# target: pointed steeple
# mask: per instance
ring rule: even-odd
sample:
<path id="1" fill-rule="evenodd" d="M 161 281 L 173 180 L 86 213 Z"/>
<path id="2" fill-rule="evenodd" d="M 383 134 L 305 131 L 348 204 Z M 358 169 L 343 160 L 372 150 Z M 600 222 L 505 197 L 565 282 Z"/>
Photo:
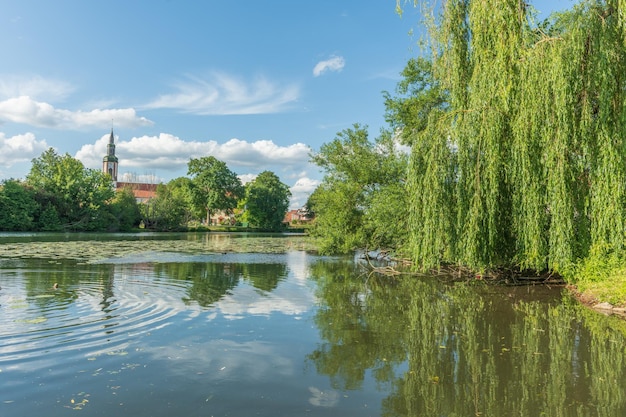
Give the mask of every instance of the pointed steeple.
<path id="1" fill-rule="evenodd" d="M 107 146 L 107 155 L 103 159 L 103 171 L 105 174 L 109 174 L 113 182 L 116 183 L 117 181 L 118 163 L 118 159 L 115 154 L 115 150 L 114 135 L 113 128 L 111 128 L 111 133 L 109 138 L 109 142 Z"/>

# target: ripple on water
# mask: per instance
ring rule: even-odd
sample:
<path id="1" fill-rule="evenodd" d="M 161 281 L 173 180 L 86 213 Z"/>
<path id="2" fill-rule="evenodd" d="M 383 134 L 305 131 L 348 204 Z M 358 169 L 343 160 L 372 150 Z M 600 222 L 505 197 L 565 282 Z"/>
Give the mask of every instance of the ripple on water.
<path id="1" fill-rule="evenodd" d="M 50 366 L 50 358 L 69 353 L 89 357 L 105 354 L 121 354 L 136 340 L 149 334 L 153 331 L 168 325 L 173 317 L 181 312 L 184 306 L 185 283 L 151 277 L 128 276 L 104 281 L 83 282 L 58 289 L 48 289 L 39 292 L 28 290 L 23 279 L 14 279 L 7 282 L 3 276 L 0 297 L 0 314 L 3 318 L 3 324 L 0 329 L 0 369 L 7 369 L 15 366 L 40 368 Z"/>

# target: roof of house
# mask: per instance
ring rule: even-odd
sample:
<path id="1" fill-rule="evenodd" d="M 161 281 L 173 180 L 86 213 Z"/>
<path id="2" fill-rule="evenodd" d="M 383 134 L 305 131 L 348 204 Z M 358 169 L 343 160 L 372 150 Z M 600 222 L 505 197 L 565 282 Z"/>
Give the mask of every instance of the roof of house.
<path id="1" fill-rule="evenodd" d="M 119 189 L 130 187 L 132 190 L 136 190 L 149 191 L 156 192 L 157 186 L 160 184 L 146 183 L 124 182 L 117 182 L 116 187 Z"/>
<path id="2" fill-rule="evenodd" d="M 126 188 L 130 188 L 132 191 L 136 199 L 147 200 L 155 197 L 158 184 L 146 183 L 122 182 L 117 182 L 116 185 L 117 191 Z"/>

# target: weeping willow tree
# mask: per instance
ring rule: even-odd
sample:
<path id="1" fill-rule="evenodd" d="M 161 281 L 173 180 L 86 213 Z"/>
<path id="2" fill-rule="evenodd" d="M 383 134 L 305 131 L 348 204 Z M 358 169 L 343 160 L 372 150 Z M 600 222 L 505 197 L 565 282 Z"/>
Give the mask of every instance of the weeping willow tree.
<path id="1" fill-rule="evenodd" d="M 411 137 L 412 151 L 409 176 L 411 237 L 408 249 L 413 259 L 424 269 L 447 263 L 463 265 L 476 270 L 505 267 L 564 273 L 578 260 L 587 256 L 592 247 L 604 247 L 612 251 L 623 251 L 626 214 L 626 0 L 584 1 L 540 24 L 535 23 L 533 9 L 524 0 L 448 0 L 442 3 L 430 28 L 430 46 L 433 76 L 447 94 L 449 105 L 443 110 L 431 112 L 426 128 L 403 133 Z"/>

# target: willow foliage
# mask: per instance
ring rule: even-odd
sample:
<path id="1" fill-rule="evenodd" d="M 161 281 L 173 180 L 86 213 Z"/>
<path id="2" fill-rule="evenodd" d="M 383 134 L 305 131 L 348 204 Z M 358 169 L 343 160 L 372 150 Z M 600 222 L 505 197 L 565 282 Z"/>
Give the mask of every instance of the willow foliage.
<path id="1" fill-rule="evenodd" d="M 566 272 L 579 258 L 587 256 L 591 248 L 598 245 L 617 251 L 623 250 L 626 221 L 626 106 L 626 0 L 583 1 L 568 11 L 553 15 L 548 22 L 536 24 L 532 7 L 522 0 L 446 0 L 430 29 L 430 44 L 434 78 L 447 93 L 449 105 L 444 111 L 432 112 L 426 129 L 413 133 L 409 181 L 408 185 L 411 197 L 411 256 L 425 269 L 444 263 L 461 264 L 476 269 L 510 266 L 526 269 Z"/>

